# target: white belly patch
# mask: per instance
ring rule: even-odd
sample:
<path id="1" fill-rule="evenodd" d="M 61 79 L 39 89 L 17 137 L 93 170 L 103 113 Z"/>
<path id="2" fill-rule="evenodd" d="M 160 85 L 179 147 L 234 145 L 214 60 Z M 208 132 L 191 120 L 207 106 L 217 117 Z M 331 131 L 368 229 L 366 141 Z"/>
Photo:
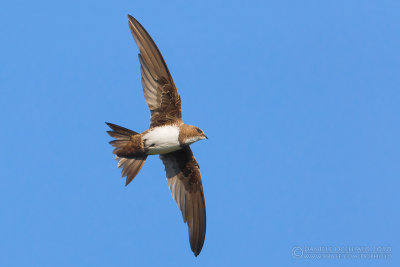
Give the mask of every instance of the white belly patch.
<path id="1" fill-rule="evenodd" d="M 143 137 L 145 149 L 148 149 L 148 154 L 152 155 L 157 154 L 163 154 L 175 151 L 181 149 L 178 139 L 179 135 L 179 128 L 176 126 L 163 126 L 159 127 L 156 127 L 144 135 Z"/>

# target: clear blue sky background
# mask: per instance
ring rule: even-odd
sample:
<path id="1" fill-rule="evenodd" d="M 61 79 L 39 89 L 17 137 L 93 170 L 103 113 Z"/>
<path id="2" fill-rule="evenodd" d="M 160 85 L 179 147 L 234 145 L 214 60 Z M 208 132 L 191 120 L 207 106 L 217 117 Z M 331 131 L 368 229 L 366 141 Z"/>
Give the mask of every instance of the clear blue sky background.
<path id="1" fill-rule="evenodd" d="M 400 1 L 191 1 L 40 1 L 5 1 L 0 10 L 0 114 L 1 118 L 0 145 L 0 266 L 399 266 L 400 232 L 399 208 L 400 112 Z M 126 188 L 114 161 L 105 120 L 139 131 L 147 130 L 149 123 L 149 113 L 142 94 L 138 53 L 127 24 L 127 13 L 132 14 L 146 27 L 162 51 L 181 95 L 184 121 L 202 128 L 210 138 L 192 146 L 202 171 L 207 208 L 207 235 L 202 253 L 196 259 L 189 248 L 187 228 L 168 190 L 163 165 L 157 156 L 150 158 L 134 181 Z M 318 260 L 294 259 L 290 253 L 294 246 L 392 246 L 393 260 Z"/>

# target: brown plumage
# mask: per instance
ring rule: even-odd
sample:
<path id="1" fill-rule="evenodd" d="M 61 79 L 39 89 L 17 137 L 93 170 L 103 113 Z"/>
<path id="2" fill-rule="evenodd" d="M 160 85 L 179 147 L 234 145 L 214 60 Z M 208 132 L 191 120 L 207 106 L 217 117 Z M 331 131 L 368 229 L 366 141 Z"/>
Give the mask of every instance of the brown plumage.
<path id="1" fill-rule="evenodd" d="M 190 244 L 192 250 L 196 256 L 200 253 L 204 242 L 206 229 L 206 210 L 202 185 L 202 181 L 198 164 L 192 153 L 191 149 L 188 146 L 183 149 L 163 155 L 160 155 L 160 159 L 163 161 L 167 175 L 168 183 L 171 193 L 182 213 L 184 222 L 188 222 Z"/>
<path id="2" fill-rule="evenodd" d="M 188 142 L 188 138 L 189 139 L 192 137 L 199 136 L 197 135 L 204 136 L 207 140 L 207 138 L 203 131 L 197 127 L 191 125 L 183 124 L 180 127 L 178 140 L 180 144 L 184 144 Z"/>
<path id="3" fill-rule="evenodd" d="M 106 124 L 114 131 L 106 131 L 110 136 L 116 138 L 116 140 L 108 142 L 115 147 L 113 153 L 116 154 L 115 160 L 118 160 L 118 168 L 122 167 L 122 177 L 126 177 L 126 186 L 130 183 L 138 173 L 143 165 L 147 157 L 146 153 L 145 153 L 141 136 L 142 135 L 130 130 L 120 126 L 110 123 Z"/>
<path id="4" fill-rule="evenodd" d="M 130 15 L 128 15 L 129 21 L 129 26 L 134 39 L 140 50 L 139 59 L 141 66 L 142 81 L 143 93 L 151 113 L 151 122 L 150 127 L 155 127 L 169 124 L 182 123 L 181 102 L 177 89 L 166 64 L 159 50 L 150 36 L 140 23 Z"/>
<path id="5" fill-rule="evenodd" d="M 105 123 L 114 131 L 106 131 L 111 136 L 117 139 L 109 142 L 111 145 L 115 147 L 113 153 L 120 157 L 133 158 L 133 157 L 146 155 L 142 138 L 142 135 L 130 130 L 120 126 L 110 123 Z"/>
<path id="6" fill-rule="evenodd" d="M 181 100 L 171 75 L 159 50 L 150 36 L 140 23 L 128 14 L 130 30 L 140 51 L 139 58 L 141 66 L 142 84 L 144 97 L 151 113 L 150 128 L 140 134 L 120 126 L 110 123 L 106 123 L 112 130 L 107 133 L 115 139 L 109 143 L 115 147 L 114 152 L 118 161 L 118 167 L 122 167 L 122 177 L 126 176 L 126 185 L 128 185 L 138 173 L 143 165 L 148 155 L 159 154 L 165 168 L 168 183 L 171 193 L 182 213 L 183 219 L 188 225 L 190 245 L 196 257 L 200 252 L 204 244 L 206 229 L 206 211 L 201 176 L 198 163 L 194 157 L 189 145 L 199 140 L 207 138 L 203 131 L 197 127 L 185 124 L 182 122 Z"/>

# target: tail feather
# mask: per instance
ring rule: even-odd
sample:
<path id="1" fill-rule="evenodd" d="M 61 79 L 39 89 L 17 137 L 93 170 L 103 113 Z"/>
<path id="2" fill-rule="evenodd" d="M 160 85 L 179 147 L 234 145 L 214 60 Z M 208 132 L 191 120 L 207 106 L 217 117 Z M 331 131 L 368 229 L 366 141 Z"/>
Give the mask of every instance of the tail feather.
<path id="1" fill-rule="evenodd" d="M 115 133 L 124 136 L 128 136 L 139 134 L 136 132 L 123 127 L 110 123 L 106 122 L 106 124 L 114 131 L 106 131 L 111 135 L 113 133 Z"/>
<path id="2" fill-rule="evenodd" d="M 114 131 L 106 131 L 110 136 L 116 139 L 109 142 L 114 148 L 113 153 L 120 157 L 131 158 L 145 155 L 141 137 L 137 132 L 128 129 L 111 123 L 105 123 Z"/>
<path id="3" fill-rule="evenodd" d="M 116 156 L 115 160 L 118 160 L 118 168 L 122 168 L 122 177 L 126 177 L 126 186 L 130 183 L 138 173 L 142 167 L 147 157 L 143 152 L 135 137 L 138 133 L 123 127 L 110 123 L 105 123 L 114 131 L 107 131 L 108 135 L 116 139 L 109 142 L 115 148 L 113 152 Z M 139 138 L 141 136 L 136 136 Z"/>
<path id="4" fill-rule="evenodd" d="M 121 173 L 122 177 L 126 177 L 126 186 L 131 182 L 138 173 L 147 159 L 147 155 L 141 157 L 133 158 L 127 159 L 129 158 L 121 158 L 117 156 L 116 157 L 115 159 L 119 161 L 118 164 L 118 168 L 122 167 L 122 171 Z"/>
<path id="5" fill-rule="evenodd" d="M 107 131 L 107 132 L 110 136 L 119 140 L 129 140 L 129 136 L 122 134 L 121 134 L 117 132 L 111 131 Z"/>

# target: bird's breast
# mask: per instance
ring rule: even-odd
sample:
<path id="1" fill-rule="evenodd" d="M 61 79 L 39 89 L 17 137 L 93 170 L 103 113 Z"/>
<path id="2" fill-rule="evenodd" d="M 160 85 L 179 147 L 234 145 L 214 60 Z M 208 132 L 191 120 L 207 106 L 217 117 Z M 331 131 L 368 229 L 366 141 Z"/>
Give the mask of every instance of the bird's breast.
<path id="1" fill-rule="evenodd" d="M 148 132 L 143 135 L 143 140 L 145 149 L 149 155 L 159 154 L 163 154 L 175 151 L 181 149 L 181 147 L 178 139 L 179 135 L 179 126 L 164 126 L 152 128 Z"/>

